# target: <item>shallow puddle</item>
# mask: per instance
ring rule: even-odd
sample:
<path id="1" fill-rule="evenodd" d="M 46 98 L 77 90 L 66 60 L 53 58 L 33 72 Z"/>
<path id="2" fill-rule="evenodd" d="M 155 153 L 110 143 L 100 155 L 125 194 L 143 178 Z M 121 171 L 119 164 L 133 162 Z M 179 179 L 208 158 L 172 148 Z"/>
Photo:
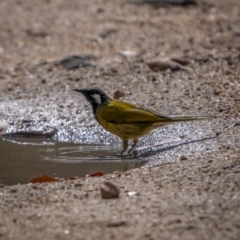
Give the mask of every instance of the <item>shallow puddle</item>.
<path id="1" fill-rule="evenodd" d="M 83 144 L 68 142 L 59 142 L 51 140 L 32 138 L 10 138 L 8 139 L 0 139 L 0 144 L 1 148 L 0 153 L 0 183 L 9 185 L 16 184 L 22 184 L 29 183 L 32 177 L 47 175 L 54 177 L 67 178 L 76 176 L 79 177 L 84 177 L 88 174 L 100 171 L 105 174 L 114 172 L 115 171 L 126 171 L 135 168 L 140 167 L 146 163 L 146 160 L 142 160 L 134 158 L 122 158 L 119 154 L 121 150 L 120 146 L 104 145 Z"/>

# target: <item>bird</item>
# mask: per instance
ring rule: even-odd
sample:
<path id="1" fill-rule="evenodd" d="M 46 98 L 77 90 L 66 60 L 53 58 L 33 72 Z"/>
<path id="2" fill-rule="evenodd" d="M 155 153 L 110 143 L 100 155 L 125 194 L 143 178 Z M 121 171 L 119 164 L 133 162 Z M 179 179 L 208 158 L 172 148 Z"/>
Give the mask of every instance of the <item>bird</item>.
<path id="1" fill-rule="evenodd" d="M 81 93 L 92 106 L 93 113 L 97 121 L 104 129 L 113 134 L 119 137 L 122 141 L 122 147 L 121 156 L 126 151 L 129 145 L 129 141 L 132 140 L 133 144 L 128 152 L 130 154 L 135 148 L 137 144 L 139 139 L 145 135 L 149 134 L 153 129 L 172 123 L 178 122 L 189 121 L 202 120 L 212 118 L 212 116 L 175 116 L 169 117 L 160 115 L 152 111 L 127 102 L 122 101 L 110 98 L 104 91 L 99 88 L 86 88 L 84 89 L 74 89 L 72 90 Z"/>

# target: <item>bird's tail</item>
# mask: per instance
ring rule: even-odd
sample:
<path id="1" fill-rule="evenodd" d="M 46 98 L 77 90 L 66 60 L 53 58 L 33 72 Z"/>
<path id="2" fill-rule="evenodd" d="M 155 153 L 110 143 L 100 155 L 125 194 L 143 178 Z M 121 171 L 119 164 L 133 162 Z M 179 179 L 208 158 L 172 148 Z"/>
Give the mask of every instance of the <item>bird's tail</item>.
<path id="1" fill-rule="evenodd" d="M 181 121 L 179 122 L 184 121 L 191 121 L 204 120 L 216 118 L 213 116 L 196 116 L 194 115 L 190 116 L 192 115 L 188 116 L 177 116 L 174 115 L 169 117 L 171 120 L 171 121 L 176 122 Z"/>

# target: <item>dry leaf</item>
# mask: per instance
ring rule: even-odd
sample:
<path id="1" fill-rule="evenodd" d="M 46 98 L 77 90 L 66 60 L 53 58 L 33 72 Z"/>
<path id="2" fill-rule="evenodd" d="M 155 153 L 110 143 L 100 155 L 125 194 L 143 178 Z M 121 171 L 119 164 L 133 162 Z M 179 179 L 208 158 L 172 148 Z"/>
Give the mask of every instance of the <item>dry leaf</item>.
<path id="1" fill-rule="evenodd" d="M 183 66 L 185 66 L 189 64 L 191 62 L 189 60 L 182 58 L 171 58 L 171 60 L 178 63 Z"/>
<path id="2" fill-rule="evenodd" d="M 59 62 L 56 63 L 56 65 L 60 65 L 64 67 L 65 69 L 70 70 L 75 69 L 81 67 L 86 67 L 94 65 L 90 62 L 93 60 L 96 60 L 96 57 L 92 55 L 73 55 L 68 57 L 67 57 L 63 59 Z"/>
<path id="3" fill-rule="evenodd" d="M 74 177 L 69 177 L 65 180 L 76 180 L 80 178 L 76 176 Z"/>
<path id="4" fill-rule="evenodd" d="M 41 137 L 45 138 L 49 138 L 53 137 L 53 136 L 57 131 L 57 129 L 53 129 L 49 131 L 44 132 L 46 131 L 20 131 L 9 133 L 3 134 L 3 137 L 13 137 L 11 136 L 18 137 L 30 137 L 43 138 Z"/>
<path id="5" fill-rule="evenodd" d="M 51 176 L 44 175 L 40 177 L 34 177 L 29 181 L 32 183 L 40 183 L 51 182 L 58 181 L 58 179 L 50 177 Z"/>
<path id="6" fill-rule="evenodd" d="M 100 172 L 97 172 L 93 173 L 87 176 L 88 177 L 100 177 L 104 175 L 104 173 Z"/>
<path id="7" fill-rule="evenodd" d="M 156 71 L 164 71 L 168 69 L 172 70 L 173 71 L 181 70 L 188 71 L 192 71 L 192 69 L 190 68 L 181 66 L 180 64 L 174 61 L 170 60 L 166 59 L 168 60 L 158 60 L 146 63 L 151 70 Z"/>

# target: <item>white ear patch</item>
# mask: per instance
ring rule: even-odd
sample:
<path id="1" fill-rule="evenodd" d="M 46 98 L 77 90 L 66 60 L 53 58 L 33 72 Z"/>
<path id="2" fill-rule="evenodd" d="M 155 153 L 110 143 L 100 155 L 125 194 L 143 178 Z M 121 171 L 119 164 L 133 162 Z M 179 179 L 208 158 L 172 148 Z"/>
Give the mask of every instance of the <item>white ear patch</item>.
<path id="1" fill-rule="evenodd" d="M 101 96 L 98 94 L 94 94 L 90 96 L 95 100 L 95 101 L 97 104 L 101 104 Z"/>

